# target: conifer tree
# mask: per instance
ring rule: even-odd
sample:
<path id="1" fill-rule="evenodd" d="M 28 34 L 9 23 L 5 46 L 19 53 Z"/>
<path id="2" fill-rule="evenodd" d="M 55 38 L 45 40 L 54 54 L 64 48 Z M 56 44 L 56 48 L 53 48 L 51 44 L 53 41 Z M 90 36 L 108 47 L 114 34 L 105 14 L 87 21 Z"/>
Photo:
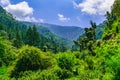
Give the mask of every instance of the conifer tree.
<path id="1" fill-rule="evenodd" d="M 20 33 L 17 27 L 16 26 L 16 30 L 15 39 L 13 41 L 13 45 L 18 48 L 20 48 L 22 45 L 23 44 Z"/>
<path id="2" fill-rule="evenodd" d="M 106 15 L 105 15 L 107 20 L 106 23 L 107 27 L 111 30 L 112 29 L 112 25 L 114 21 L 115 19 L 116 21 L 116 16 L 114 14 L 107 11 Z"/>
<path id="3" fill-rule="evenodd" d="M 93 40 L 96 40 L 96 30 L 95 32 L 96 27 L 96 23 L 92 21 L 90 21 L 92 28 L 93 32 L 92 30 L 93 36 Z"/>
<path id="4" fill-rule="evenodd" d="M 39 46 L 40 40 L 40 36 L 38 31 L 37 33 L 37 29 L 35 25 L 34 24 L 32 31 L 33 29 L 32 34 L 33 32 L 32 36 L 33 42 L 33 46 Z"/>
<path id="5" fill-rule="evenodd" d="M 31 47 L 32 43 L 32 31 L 31 27 L 29 27 L 26 33 L 26 44 L 30 45 Z"/>
<path id="6" fill-rule="evenodd" d="M 80 52 L 83 50 L 87 49 L 92 52 L 92 48 L 93 50 L 92 45 L 95 41 L 96 39 L 96 23 L 91 21 L 90 20 L 91 26 L 90 28 L 86 28 L 84 29 L 85 31 L 85 36 L 87 37 L 81 38 L 79 38 L 79 40 L 73 42 L 80 47 Z"/>
<path id="7" fill-rule="evenodd" d="M 31 28 L 30 26 L 28 29 L 26 33 L 26 38 L 27 36 L 26 40 L 26 44 L 30 45 L 31 46 L 35 46 L 39 47 L 40 43 L 40 36 L 38 31 L 37 33 L 37 29 L 35 25 Z"/>

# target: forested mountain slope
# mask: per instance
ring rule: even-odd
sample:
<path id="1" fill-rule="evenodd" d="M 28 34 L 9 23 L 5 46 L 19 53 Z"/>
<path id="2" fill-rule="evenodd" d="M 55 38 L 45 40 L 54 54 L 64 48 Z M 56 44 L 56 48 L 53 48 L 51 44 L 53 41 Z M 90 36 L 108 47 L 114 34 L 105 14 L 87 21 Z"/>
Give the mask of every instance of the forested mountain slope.
<path id="1" fill-rule="evenodd" d="M 36 26 L 37 30 L 40 34 L 42 40 L 43 38 L 44 42 L 45 40 L 49 40 L 49 41 L 51 44 L 53 40 L 55 42 L 53 43 L 64 46 L 68 48 L 71 48 L 69 47 L 73 44 L 72 41 L 62 38 L 58 36 L 57 36 L 51 32 L 51 31 L 44 27 L 40 26 L 38 26 L 33 23 L 28 23 L 30 24 L 29 26 L 26 22 L 26 24 L 22 23 L 24 22 L 16 21 L 11 14 L 7 12 L 1 7 L 0 8 L 0 24 L 5 26 L 6 27 L 5 31 L 6 30 L 7 33 L 8 31 L 8 36 L 10 40 L 13 40 L 15 36 L 16 33 L 13 32 L 16 32 L 16 28 L 17 28 L 24 43 L 25 43 L 25 38 L 26 32 L 28 28 L 34 26 L 35 25 Z"/>
<path id="2" fill-rule="evenodd" d="M 71 39 L 66 39 L 62 37 L 59 36 L 61 35 L 58 35 L 51 31 L 46 27 L 43 25 L 39 25 L 38 23 L 26 22 L 21 22 L 24 24 L 28 26 L 31 26 L 36 25 L 37 28 L 39 33 L 45 37 L 48 38 L 53 38 L 55 42 L 56 41 L 58 43 L 59 43 L 66 46 L 68 48 L 72 48 L 70 47 L 74 44 L 73 43 Z"/>

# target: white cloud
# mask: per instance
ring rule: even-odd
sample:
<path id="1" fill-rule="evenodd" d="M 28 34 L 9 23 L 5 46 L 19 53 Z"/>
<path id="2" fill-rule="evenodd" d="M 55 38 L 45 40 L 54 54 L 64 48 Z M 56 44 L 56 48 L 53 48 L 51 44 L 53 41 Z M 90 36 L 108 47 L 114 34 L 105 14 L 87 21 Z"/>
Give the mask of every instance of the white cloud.
<path id="1" fill-rule="evenodd" d="M 17 20 L 22 21 L 33 22 L 37 22 L 40 23 L 38 22 L 42 23 L 45 21 L 42 19 L 37 19 L 33 17 L 27 16 L 22 18 L 17 18 Z"/>
<path id="2" fill-rule="evenodd" d="M 16 19 L 20 21 L 24 21 L 33 22 L 44 22 L 43 19 L 37 19 L 34 17 L 33 16 L 34 9 L 27 4 L 29 3 L 25 1 L 15 4 L 11 4 L 9 0 L 0 0 L 0 5 L 4 7 L 4 9 L 7 9 L 5 10 L 12 14 L 15 18 Z"/>
<path id="3" fill-rule="evenodd" d="M 10 4 L 10 1 L 8 0 L 0 0 L 0 5 L 2 6 L 6 6 Z"/>
<path id="4" fill-rule="evenodd" d="M 113 4 L 115 0 L 84 0 L 83 2 L 78 4 L 75 2 L 73 2 L 74 7 L 77 8 L 78 8 L 83 12 L 90 14 L 96 14 L 103 15 L 107 12 L 105 11 L 111 11 L 111 7 Z"/>
<path id="5" fill-rule="evenodd" d="M 66 22 L 70 20 L 70 18 L 63 17 L 65 16 L 61 14 L 58 14 L 59 20 L 63 22 Z"/>
<path id="6" fill-rule="evenodd" d="M 6 9 L 6 10 L 15 16 L 19 18 L 24 17 L 22 16 L 32 15 L 33 13 L 33 8 L 29 7 L 28 3 L 24 1 L 22 2 L 21 2 L 17 4 L 13 5 L 11 4 L 4 8 Z"/>

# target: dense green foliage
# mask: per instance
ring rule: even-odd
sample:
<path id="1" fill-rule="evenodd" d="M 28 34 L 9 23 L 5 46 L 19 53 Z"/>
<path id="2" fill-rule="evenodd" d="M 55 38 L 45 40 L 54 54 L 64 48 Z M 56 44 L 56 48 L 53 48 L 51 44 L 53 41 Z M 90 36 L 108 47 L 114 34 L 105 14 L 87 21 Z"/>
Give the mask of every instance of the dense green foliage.
<path id="1" fill-rule="evenodd" d="M 120 13 L 119 15 L 120 11 L 119 9 L 120 5 L 120 1 L 119 0 L 115 0 L 115 1 L 112 7 L 112 13 L 114 13 L 114 14 L 119 21 L 120 18 Z"/>
<path id="2" fill-rule="evenodd" d="M 66 55 L 64 52 L 63 54 L 59 54 L 58 62 L 58 66 L 62 68 L 62 69 L 66 69 L 71 70 L 75 63 L 75 58 L 71 53 L 71 55 L 66 53 Z"/>
<path id="3" fill-rule="evenodd" d="M 48 39 L 38 34 L 37 28 L 34 26 L 32 26 L 26 29 L 22 29 L 14 27 L 15 28 L 8 29 L 9 25 L 3 24 L 5 23 L 0 22 L 0 80 L 120 80 L 120 30 L 120 24 L 118 14 L 114 14 L 114 11 L 119 11 L 117 10 L 116 9 L 117 7 L 116 3 L 112 6 L 116 8 L 112 8 L 113 13 L 106 12 L 106 26 L 103 33 L 102 38 L 97 40 L 96 34 L 97 28 L 96 30 L 96 25 L 95 23 L 91 21 L 91 27 L 89 28 L 85 28 L 85 36 L 73 42 L 79 47 L 79 51 L 75 51 L 71 50 L 72 51 L 66 51 L 66 49 L 62 44 L 62 48 L 59 44 L 55 44 L 54 37 L 51 37 L 51 39 Z M 5 14 L 4 9 L 2 14 L 2 16 L 4 12 Z M 10 35 L 10 34 L 14 34 L 15 35 Z M 10 21 L 14 21 L 16 20 L 12 20 Z M 25 32 L 25 34 L 21 33 Z"/>
<path id="4" fill-rule="evenodd" d="M 38 32 L 37 31 L 37 27 L 36 29 L 35 25 L 31 28 L 30 26 L 28 29 L 26 33 L 26 38 L 27 36 L 26 40 L 26 44 L 30 45 L 31 46 L 39 46 L 40 44 L 40 36 Z"/>
<path id="5" fill-rule="evenodd" d="M 34 70 L 32 71 L 36 70 L 41 69 L 39 70 L 45 69 L 53 65 L 52 64 L 51 61 L 50 63 L 51 59 L 52 58 L 47 58 L 47 56 L 44 56 L 46 55 L 37 48 L 33 47 L 25 46 L 26 47 L 22 47 L 18 52 L 19 54 L 17 59 L 15 63 L 15 66 L 11 74 L 12 77 L 17 77 L 18 76 L 20 72 L 30 70 Z M 49 59 L 49 61 L 47 60 Z"/>

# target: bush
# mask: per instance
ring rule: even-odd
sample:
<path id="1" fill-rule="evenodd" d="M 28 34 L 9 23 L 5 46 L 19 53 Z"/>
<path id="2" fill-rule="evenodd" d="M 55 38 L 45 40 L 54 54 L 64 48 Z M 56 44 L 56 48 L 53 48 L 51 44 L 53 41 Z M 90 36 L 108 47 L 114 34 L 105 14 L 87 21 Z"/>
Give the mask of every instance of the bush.
<path id="1" fill-rule="evenodd" d="M 6 42 L 3 42 L 1 38 L 0 40 L 0 57 L 1 59 L 6 52 L 7 54 L 6 50 L 7 52 L 8 46 L 7 48 L 8 44 L 7 46 L 8 42 L 7 41 L 7 45 Z"/>
<path id="2" fill-rule="evenodd" d="M 45 70 L 46 71 L 42 71 L 37 79 L 38 80 L 58 80 L 58 79 L 57 75 L 49 71 Z"/>
<path id="3" fill-rule="evenodd" d="M 68 52 L 69 53 L 65 52 L 67 53 L 62 53 L 58 55 L 58 60 L 57 58 L 58 66 L 62 69 L 64 69 L 71 70 L 72 68 L 75 64 L 75 56 L 72 54 Z"/>
<path id="4" fill-rule="evenodd" d="M 11 77 L 15 77 L 19 76 L 19 72 L 23 72 L 28 70 L 32 70 L 32 71 L 40 69 L 40 70 L 45 69 L 53 65 L 52 64 L 50 61 L 51 61 L 49 57 L 44 57 L 46 56 L 42 53 L 44 52 L 41 52 L 38 48 L 34 47 L 25 46 L 23 47 L 19 50 L 18 60 L 17 58 L 15 65 L 15 66 L 11 74 Z"/>
<path id="5" fill-rule="evenodd" d="M 4 65 L 3 64 L 7 66 L 11 64 L 12 64 L 12 63 L 16 58 L 16 50 L 12 45 L 11 47 L 11 43 L 7 40 L 2 40 L 4 39 L 0 37 L 0 66 Z"/>
<path id="6" fill-rule="evenodd" d="M 26 46 L 24 47 L 21 49 L 20 49 L 19 53 L 19 57 L 16 63 L 16 69 L 19 71 L 31 70 L 35 70 L 40 69 L 42 68 L 41 61 L 41 57 L 40 52 L 42 52 L 38 49 L 34 47 L 30 47 Z"/>
<path id="7" fill-rule="evenodd" d="M 44 71 L 37 70 L 39 71 L 28 71 L 22 72 L 21 71 L 20 76 L 17 80 L 58 80 L 58 78 L 55 74 L 48 70 L 42 70 Z"/>
<path id="8" fill-rule="evenodd" d="M 60 78 L 58 79 L 64 79 L 69 78 L 73 76 L 73 73 L 71 71 L 64 69 L 59 69 L 54 72 L 56 72 L 58 77 Z"/>

